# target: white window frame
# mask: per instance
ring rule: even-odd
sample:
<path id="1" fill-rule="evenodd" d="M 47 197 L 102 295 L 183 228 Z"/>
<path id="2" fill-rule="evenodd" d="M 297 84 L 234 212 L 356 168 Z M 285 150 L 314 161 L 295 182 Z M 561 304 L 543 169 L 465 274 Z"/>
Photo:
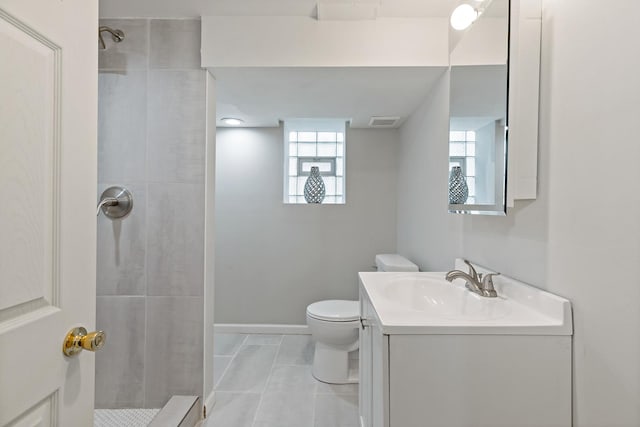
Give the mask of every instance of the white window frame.
<path id="1" fill-rule="evenodd" d="M 323 204 L 346 204 L 346 119 L 291 119 L 284 122 L 284 163 L 283 200 L 284 204 L 307 204 L 303 194 L 304 182 L 309 175 L 309 171 L 303 171 L 303 164 L 314 163 L 329 164 L 330 170 L 321 169 L 320 174 L 325 180 L 327 191 Z M 318 141 L 318 135 L 325 132 L 336 133 L 336 145 L 335 156 L 326 156 L 318 155 L 319 144 L 328 143 L 323 141 Z M 298 137 L 301 132 L 315 133 L 315 152 L 311 155 L 298 156 L 300 145 L 305 141 L 298 141 Z M 292 153 L 291 145 L 295 144 L 295 153 Z M 295 133 L 295 140 L 290 139 Z M 330 183 L 335 183 L 332 189 Z"/>
<path id="2" fill-rule="evenodd" d="M 304 170 L 304 163 L 315 164 L 324 164 L 328 163 L 330 166 L 330 171 L 323 171 L 321 167 L 319 172 L 321 176 L 336 176 L 336 160 L 337 156 L 325 157 L 322 156 L 318 157 L 298 157 L 298 166 L 297 170 L 298 172 L 298 176 L 309 175 L 310 171 Z"/>

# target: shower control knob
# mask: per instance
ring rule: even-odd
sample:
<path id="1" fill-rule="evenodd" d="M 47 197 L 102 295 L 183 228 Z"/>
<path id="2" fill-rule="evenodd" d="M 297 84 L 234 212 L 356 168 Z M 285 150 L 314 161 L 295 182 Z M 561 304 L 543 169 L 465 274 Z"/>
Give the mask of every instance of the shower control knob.
<path id="1" fill-rule="evenodd" d="M 97 331 L 88 333 L 85 327 L 75 327 L 66 336 L 63 343 L 63 353 L 69 357 L 74 356 L 84 350 L 82 349 L 94 352 L 100 349 L 104 346 L 106 339 L 106 335 L 104 331 Z"/>
<path id="2" fill-rule="evenodd" d="M 105 189 L 100 198 L 100 201 L 97 207 L 97 216 L 101 211 L 107 217 L 111 219 L 120 219 L 126 217 L 131 211 L 133 207 L 133 194 L 127 189 L 120 186 L 115 186 Z"/>

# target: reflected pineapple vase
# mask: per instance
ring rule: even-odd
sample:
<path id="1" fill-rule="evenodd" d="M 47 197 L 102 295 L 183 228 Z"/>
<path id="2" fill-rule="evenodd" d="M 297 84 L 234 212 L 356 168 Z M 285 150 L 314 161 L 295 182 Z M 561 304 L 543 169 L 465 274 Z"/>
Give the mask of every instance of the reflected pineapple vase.
<path id="1" fill-rule="evenodd" d="M 321 204 L 325 197 L 325 187 L 324 182 L 319 172 L 319 167 L 312 165 L 310 174 L 305 184 L 304 189 L 304 195 L 305 199 L 308 203 Z"/>
<path id="2" fill-rule="evenodd" d="M 449 204 L 462 204 L 466 203 L 468 196 L 468 186 L 465 178 L 463 174 L 460 166 L 453 166 L 450 172 L 449 183 Z"/>

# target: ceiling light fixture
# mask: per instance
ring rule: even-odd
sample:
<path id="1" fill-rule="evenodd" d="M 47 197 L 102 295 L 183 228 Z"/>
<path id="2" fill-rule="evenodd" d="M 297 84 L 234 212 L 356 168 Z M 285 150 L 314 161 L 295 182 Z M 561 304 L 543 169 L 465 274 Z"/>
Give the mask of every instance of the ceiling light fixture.
<path id="1" fill-rule="evenodd" d="M 477 19 L 478 15 L 478 11 L 468 4 L 465 3 L 460 5 L 455 8 L 451 15 L 450 21 L 451 25 L 454 29 L 459 31 L 463 30 L 467 28 Z"/>
<path id="2" fill-rule="evenodd" d="M 228 117 L 226 117 L 221 119 L 221 121 L 225 124 L 232 126 L 236 126 L 240 125 L 245 122 L 241 119 Z"/>

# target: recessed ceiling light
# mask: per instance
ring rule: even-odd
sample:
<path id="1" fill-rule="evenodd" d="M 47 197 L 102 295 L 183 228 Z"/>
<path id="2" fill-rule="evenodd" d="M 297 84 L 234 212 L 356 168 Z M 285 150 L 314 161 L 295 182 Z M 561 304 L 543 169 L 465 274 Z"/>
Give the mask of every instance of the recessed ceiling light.
<path id="1" fill-rule="evenodd" d="M 242 119 L 227 117 L 226 118 L 222 118 L 221 121 L 225 124 L 233 126 L 238 126 L 245 122 Z"/>
<path id="2" fill-rule="evenodd" d="M 456 30 L 463 30 L 470 26 L 478 17 L 478 11 L 470 5 L 465 3 L 457 6 L 451 15 L 450 22 L 452 27 Z"/>

